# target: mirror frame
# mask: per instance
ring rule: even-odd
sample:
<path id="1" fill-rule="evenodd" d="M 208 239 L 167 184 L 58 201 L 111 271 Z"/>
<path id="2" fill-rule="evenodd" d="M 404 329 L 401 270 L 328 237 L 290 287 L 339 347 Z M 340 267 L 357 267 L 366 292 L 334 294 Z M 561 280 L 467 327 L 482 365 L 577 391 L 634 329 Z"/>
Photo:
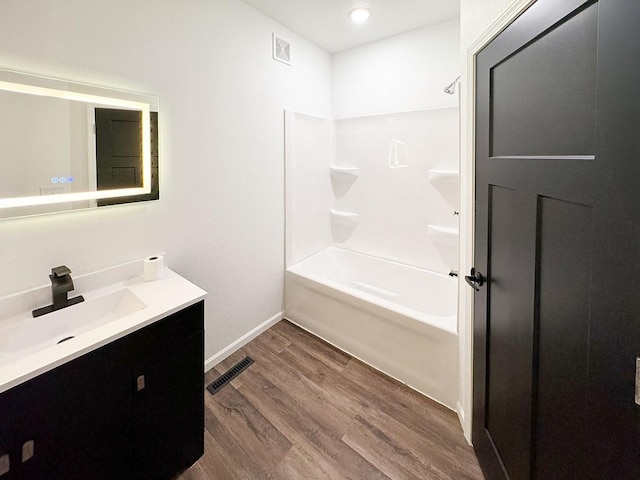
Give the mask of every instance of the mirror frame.
<path id="1" fill-rule="evenodd" d="M 142 139 L 142 187 L 104 190 L 46 195 L 2 198 L 0 193 L 0 209 L 18 207 L 34 206 L 81 201 L 106 199 L 120 197 L 128 197 L 147 194 L 151 193 L 151 132 L 150 111 L 158 111 L 158 97 L 130 92 L 110 89 L 102 87 L 7 70 L 0 69 L 0 90 L 98 104 L 105 106 L 116 107 L 141 111 Z"/>

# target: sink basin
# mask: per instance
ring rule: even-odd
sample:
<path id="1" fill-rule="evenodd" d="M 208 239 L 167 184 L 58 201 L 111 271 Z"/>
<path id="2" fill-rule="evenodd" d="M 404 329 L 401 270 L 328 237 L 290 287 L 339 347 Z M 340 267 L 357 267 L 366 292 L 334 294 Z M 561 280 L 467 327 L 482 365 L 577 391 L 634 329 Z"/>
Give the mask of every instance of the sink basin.
<path id="1" fill-rule="evenodd" d="M 12 321 L 10 325 L 0 330 L 0 357 L 26 356 L 32 353 L 72 339 L 77 336 L 147 307 L 138 297 L 125 287 L 109 293 L 91 298 L 85 298 L 85 302 L 68 307 L 33 319 L 30 312 Z"/>

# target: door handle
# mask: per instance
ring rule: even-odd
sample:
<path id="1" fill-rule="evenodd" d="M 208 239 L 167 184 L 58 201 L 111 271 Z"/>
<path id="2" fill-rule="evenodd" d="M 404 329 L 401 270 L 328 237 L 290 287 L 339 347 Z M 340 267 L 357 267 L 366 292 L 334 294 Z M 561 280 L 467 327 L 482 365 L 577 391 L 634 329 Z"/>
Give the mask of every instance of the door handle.
<path id="1" fill-rule="evenodd" d="M 485 283 L 486 279 L 481 273 L 476 271 L 474 267 L 472 267 L 469 275 L 464 277 L 467 284 L 471 286 L 475 291 L 479 291 L 481 286 Z"/>

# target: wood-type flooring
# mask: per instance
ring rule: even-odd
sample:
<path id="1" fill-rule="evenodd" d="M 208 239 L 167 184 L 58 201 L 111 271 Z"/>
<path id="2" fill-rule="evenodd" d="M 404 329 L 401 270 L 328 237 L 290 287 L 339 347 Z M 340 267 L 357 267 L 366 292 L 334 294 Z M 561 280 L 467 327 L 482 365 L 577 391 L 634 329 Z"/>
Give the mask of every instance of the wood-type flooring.
<path id="1" fill-rule="evenodd" d="M 449 410 L 382 374 L 287 321 L 283 320 L 239 350 L 206 374 L 205 385 L 210 383 L 247 355 L 256 361 L 214 396 L 205 391 L 205 454 L 198 462 L 179 476 L 178 480 L 302 480 L 331 479 L 378 480 L 483 479 L 472 448 L 466 443 L 456 415 Z"/>

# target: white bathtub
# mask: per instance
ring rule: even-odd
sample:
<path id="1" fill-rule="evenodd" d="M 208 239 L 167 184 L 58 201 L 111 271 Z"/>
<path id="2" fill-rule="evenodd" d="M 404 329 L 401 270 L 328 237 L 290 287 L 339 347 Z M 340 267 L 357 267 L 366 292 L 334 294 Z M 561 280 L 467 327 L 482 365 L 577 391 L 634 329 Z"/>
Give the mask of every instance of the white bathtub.
<path id="1" fill-rule="evenodd" d="M 288 268 L 285 273 L 285 314 L 288 319 L 332 344 L 448 407 L 454 410 L 458 399 L 458 346 L 456 304 L 457 281 L 448 276 L 333 247 L 329 247 Z"/>

